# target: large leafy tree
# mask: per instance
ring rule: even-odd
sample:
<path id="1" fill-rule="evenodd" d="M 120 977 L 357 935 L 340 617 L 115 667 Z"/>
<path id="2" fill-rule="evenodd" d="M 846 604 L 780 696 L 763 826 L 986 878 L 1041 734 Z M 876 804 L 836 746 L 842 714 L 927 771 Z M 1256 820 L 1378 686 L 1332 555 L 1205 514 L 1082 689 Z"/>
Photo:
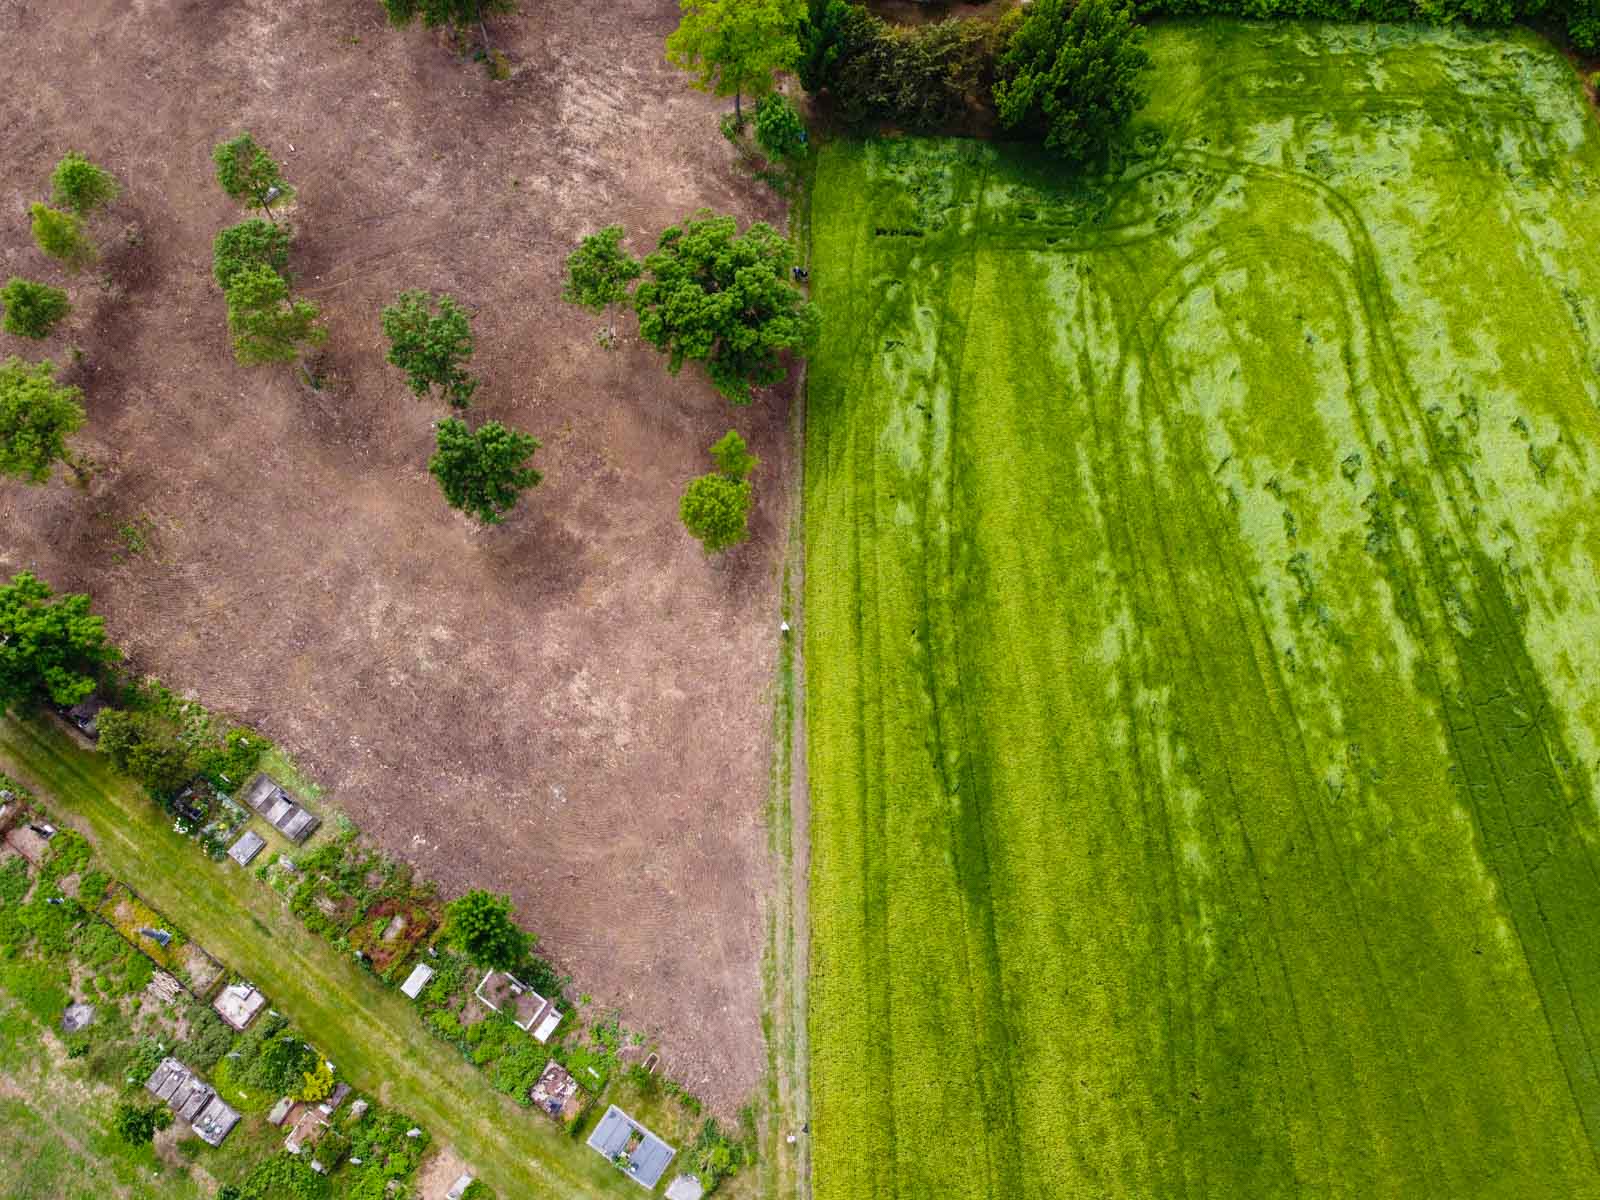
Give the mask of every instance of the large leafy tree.
<path id="1" fill-rule="evenodd" d="M 309 347 L 322 344 L 326 337 L 326 329 L 316 324 L 320 309 L 312 302 L 290 299 L 287 281 L 269 266 L 258 263 L 242 267 L 233 274 L 227 293 L 228 322 L 237 361 L 243 365 L 293 361 Z"/>
<path id="2" fill-rule="evenodd" d="M 52 175 L 52 203 L 83 217 L 114 200 L 121 190 L 117 182 L 110 173 L 91 162 L 77 151 L 68 153 L 57 165 Z"/>
<path id="3" fill-rule="evenodd" d="M 197 774 L 194 753 L 174 724 L 154 714 L 107 709 L 97 719 L 97 748 L 107 755 L 118 769 L 160 797 L 170 796 Z"/>
<path id="4" fill-rule="evenodd" d="M 0 327 L 7 333 L 34 339 L 46 338 L 57 323 L 68 315 L 72 307 L 65 291 L 45 284 L 13 277 L 0 290 L 0 301 L 4 314 Z"/>
<path id="5" fill-rule="evenodd" d="M 82 219 L 73 213 L 51 208 L 41 203 L 35 203 L 30 206 L 31 229 L 35 242 L 41 251 L 60 262 L 67 271 L 76 272 L 93 263 L 97 257 L 97 250 L 87 234 Z"/>
<path id="6" fill-rule="evenodd" d="M 257 218 L 252 218 L 227 228 L 218 233 L 213 243 L 213 268 L 215 280 L 224 293 L 228 292 L 236 276 L 249 267 L 264 266 L 281 275 L 287 266 L 292 233 L 288 227 Z"/>
<path id="7" fill-rule="evenodd" d="M 248 131 L 213 148 L 213 158 L 218 184 L 230 198 L 259 207 L 272 220 L 271 203 L 292 196 L 293 190 L 283 178 L 280 166 Z"/>
<path id="8" fill-rule="evenodd" d="M 716 390 L 734 404 L 749 404 L 753 387 L 775 383 L 784 376 L 780 356 L 785 352 L 804 352 L 814 343 L 819 327 L 815 311 L 788 278 L 796 257 L 791 243 L 766 223 L 756 223 L 740 236 L 734 217 L 703 213 L 662 233 L 657 250 L 644 259 L 645 276 L 633 294 L 643 339 L 668 355 L 668 369 L 675 374 L 686 360 L 702 362 Z"/>
<path id="9" fill-rule="evenodd" d="M 440 422 L 437 428 L 437 448 L 429 463 L 429 469 L 439 483 L 448 503 L 488 524 L 498 524 L 516 502 L 521 491 L 537 485 L 543 477 L 539 471 L 525 464 L 541 444 L 535 437 L 490 421 L 473 432 L 461 421 L 453 418 Z"/>
<path id="10" fill-rule="evenodd" d="M 47 482 L 56 461 L 75 466 L 65 440 L 82 426 L 85 419 L 80 389 L 55 383 L 55 365 L 47 360 L 31 364 L 14 357 L 0 363 L 0 475 L 8 475 L 34 485 Z"/>
<path id="11" fill-rule="evenodd" d="M 478 964 L 501 970 L 511 970 L 519 966 L 530 950 L 532 938 L 512 921 L 510 897 L 474 889 L 449 904 L 446 910 L 445 936 Z"/>
<path id="12" fill-rule="evenodd" d="M 1001 123 L 1008 128 L 1023 128 L 1042 135 L 1045 146 L 1069 161 L 1082 161 L 1099 153 L 1145 101 L 1141 78 L 1150 62 L 1130 6 L 1121 0 L 1037 0 L 999 58 L 994 95 Z"/>
<path id="13" fill-rule="evenodd" d="M 803 0 L 679 0 L 682 14 L 679 26 L 666 40 L 667 59 L 674 65 L 694 74 L 696 88 L 721 96 L 734 95 L 738 117 L 742 121 L 742 95 L 758 97 L 772 91 L 775 72 L 793 67 L 800 53 L 796 32 L 805 10 Z"/>
<path id="14" fill-rule="evenodd" d="M 744 541 L 748 535 L 748 515 L 753 499 L 753 489 L 748 477 L 759 463 L 737 431 L 730 430 L 709 451 L 718 469 L 691 482 L 680 502 L 680 518 L 690 533 L 701 541 L 708 554 L 718 553 Z"/>
<path id="15" fill-rule="evenodd" d="M 462 367 L 471 357 L 475 344 L 468 314 L 458 302 L 448 295 L 433 296 L 424 291 L 401 292 L 393 304 L 381 310 L 381 327 L 391 346 L 386 360 L 406 373 L 408 385 L 418 397 L 426 397 L 437 384 L 452 406 L 465 409 L 479 383 Z"/>
<path id="16" fill-rule="evenodd" d="M 120 659 L 120 652 L 106 640 L 103 618 L 91 614 L 87 595 L 75 594 L 55 598 L 49 586 L 28 572 L 20 572 L 0 589 L 0 715 L 17 705 L 44 699 L 63 705 L 77 704 L 93 691 L 101 668 Z"/>

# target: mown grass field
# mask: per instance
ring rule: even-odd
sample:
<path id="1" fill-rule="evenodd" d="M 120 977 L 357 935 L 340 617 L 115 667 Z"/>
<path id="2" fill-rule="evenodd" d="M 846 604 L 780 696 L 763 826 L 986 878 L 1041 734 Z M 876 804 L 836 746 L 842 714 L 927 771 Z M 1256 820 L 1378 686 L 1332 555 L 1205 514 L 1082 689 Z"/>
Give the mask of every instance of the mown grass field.
<path id="1" fill-rule="evenodd" d="M 1595 777 L 1600 738 L 1600 457 L 1600 135 L 1566 63 L 1534 37 L 1325 26 L 1167 25 L 1152 35 L 1154 97 L 1112 174 L 1091 181 L 980 142 L 898 140 L 828 147 L 814 189 L 813 285 L 829 334 L 810 370 L 806 494 L 808 727 L 813 839 L 810 1032 L 816 1200 L 961 1198 L 1600 1197 L 1600 879 Z"/>

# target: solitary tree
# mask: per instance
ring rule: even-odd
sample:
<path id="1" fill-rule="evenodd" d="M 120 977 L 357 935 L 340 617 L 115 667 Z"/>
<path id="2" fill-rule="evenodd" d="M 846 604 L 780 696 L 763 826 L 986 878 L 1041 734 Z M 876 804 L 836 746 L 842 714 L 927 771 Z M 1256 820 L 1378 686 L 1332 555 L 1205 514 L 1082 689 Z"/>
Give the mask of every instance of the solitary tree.
<path id="1" fill-rule="evenodd" d="M 742 124 L 742 95 L 762 96 L 773 89 L 775 72 L 793 67 L 800 52 L 796 31 L 805 9 L 804 0 L 680 0 L 681 23 L 666 41 L 666 55 L 670 63 L 694 74 L 696 88 L 721 96 L 733 95 L 736 102 L 736 119 Z"/>
<path id="2" fill-rule="evenodd" d="M 1020 127 L 1042 135 L 1045 146 L 1066 159 L 1078 162 L 1098 154 L 1145 101 L 1141 78 L 1150 61 L 1130 7 L 1121 0 L 1036 0 L 999 59 L 994 95 L 1001 123 L 1008 128 Z"/>
<path id="3" fill-rule="evenodd" d="M 748 514 L 753 498 L 753 489 L 748 477 L 760 460 L 749 452 L 743 438 L 733 429 L 710 448 L 717 470 L 691 482 L 680 502 L 680 517 L 689 532 L 699 539 L 708 553 L 718 553 L 745 540 L 748 533 Z"/>
<path id="4" fill-rule="evenodd" d="M 256 218 L 251 218 L 223 230 L 217 234 L 213 244 L 213 268 L 216 281 L 225 294 L 229 291 L 234 279 L 241 271 L 254 266 L 264 266 L 281 275 L 286 269 L 292 236 L 290 228 Z"/>
<path id="5" fill-rule="evenodd" d="M 41 203 L 33 203 L 30 209 L 32 234 L 40 250 L 59 261 L 69 271 L 76 272 L 92 263 L 97 258 L 97 251 L 88 237 L 81 219 L 73 213 L 56 210 Z"/>
<path id="6" fill-rule="evenodd" d="M 512 970 L 527 956 L 532 940 L 530 935 L 515 925 L 510 916 L 511 904 L 509 896 L 498 896 L 483 890 L 473 890 L 447 905 L 445 936 L 478 964 L 501 970 Z"/>
<path id="7" fill-rule="evenodd" d="M 260 208 L 272 220 L 271 204 L 276 200 L 289 198 L 294 190 L 283 179 L 279 164 L 255 141 L 250 133 L 246 132 L 233 139 L 219 144 L 212 150 L 218 183 L 228 196 L 237 201 L 247 201 Z"/>
<path id="8" fill-rule="evenodd" d="M 8 333 L 33 339 L 46 338 L 57 323 L 68 315 L 72 307 L 65 291 L 45 284 L 13 277 L 0 290 L 0 301 L 4 314 L 0 327 Z"/>
<path id="9" fill-rule="evenodd" d="M 33 485 L 47 482 L 56 461 L 78 470 L 65 440 L 83 425 L 85 417 L 79 388 L 55 383 L 55 365 L 47 360 L 31 364 L 14 357 L 0 363 L 0 475 L 8 475 Z"/>
<path id="10" fill-rule="evenodd" d="M 97 720 L 97 746 L 120 771 L 137 781 L 158 797 L 170 796 L 197 774 L 193 750 L 183 741 L 179 729 L 169 721 L 151 713 L 106 709 Z"/>
<path id="11" fill-rule="evenodd" d="M 52 201 L 56 206 L 86 217 L 96 209 L 114 200 L 121 190 L 117 182 L 110 173 L 94 164 L 76 151 L 71 151 L 58 163 L 52 175 Z"/>
<path id="12" fill-rule="evenodd" d="M 600 314 L 612 305 L 625 302 L 629 297 L 631 286 L 642 272 L 641 264 L 619 245 L 626 232 L 621 225 L 612 225 L 584 238 L 567 259 L 567 282 L 563 290 L 563 299 Z"/>
<path id="13" fill-rule="evenodd" d="M 309 347 L 322 344 L 326 337 L 326 329 L 315 323 L 319 315 L 319 308 L 309 301 L 290 300 L 287 281 L 268 265 L 256 264 L 241 268 L 233 274 L 227 292 L 228 322 L 237 361 L 242 365 L 293 361 Z"/>
<path id="14" fill-rule="evenodd" d="M 467 312 L 448 294 L 435 297 L 424 291 L 400 292 L 394 303 L 381 311 L 381 327 L 391 346 L 386 360 L 406 373 L 408 385 L 418 397 L 426 397 L 437 384 L 453 407 L 466 408 L 479 383 L 461 366 L 471 358 L 475 343 Z"/>
<path id="15" fill-rule="evenodd" d="M 424 28 L 447 26 L 459 35 L 466 32 L 469 27 L 476 25 L 485 45 L 490 42 L 484 19 L 491 16 L 509 13 L 516 10 L 516 0 L 380 0 L 391 24 L 397 27 L 405 27 L 420 19 Z"/>
<path id="16" fill-rule="evenodd" d="M 449 505 L 471 514 L 486 524 L 497 524 L 515 504 L 521 491 L 539 484 L 543 474 L 525 463 L 541 445 L 535 437 L 490 421 L 472 433 L 462 421 L 452 418 L 440 422 L 437 428 L 437 451 L 430 459 L 429 470 L 438 481 Z"/>
<path id="17" fill-rule="evenodd" d="M 150 1144 L 156 1130 L 163 1130 L 171 1126 L 175 1118 L 167 1106 L 154 1104 L 146 1106 L 127 1102 L 118 1104 L 113 1117 L 113 1127 L 121 1139 L 130 1145 L 137 1146 Z"/>
<path id="18" fill-rule="evenodd" d="M 93 692 L 100 669 L 120 658 L 120 652 L 106 640 L 103 619 L 90 613 L 88 596 L 76 594 L 54 598 L 49 586 L 28 572 L 20 572 L 0 589 L 0 716 L 15 706 L 43 698 L 66 706 L 80 702 Z"/>
<path id="19" fill-rule="evenodd" d="M 662 232 L 657 250 L 644 259 L 645 278 L 633 293 L 643 339 L 668 355 L 668 370 L 676 374 L 685 360 L 701 361 L 718 392 L 736 405 L 749 404 L 753 387 L 774 383 L 784 376 L 780 356 L 785 352 L 804 352 L 814 343 L 818 330 L 817 314 L 788 278 L 796 257 L 791 243 L 766 223 L 756 223 L 739 236 L 735 218 L 702 212 L 694 219 Z"/>

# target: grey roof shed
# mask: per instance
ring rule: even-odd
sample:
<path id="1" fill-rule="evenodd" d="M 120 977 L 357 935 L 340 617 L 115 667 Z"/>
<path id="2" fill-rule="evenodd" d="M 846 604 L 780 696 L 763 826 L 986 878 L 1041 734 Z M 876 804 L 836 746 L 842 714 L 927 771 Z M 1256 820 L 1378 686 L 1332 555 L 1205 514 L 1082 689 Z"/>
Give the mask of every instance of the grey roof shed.
<path id="1" fill-rule="evenodd" d="M 246 830 L 228 851 L 228 856 L 241 866 L 247 866 L 266 845 L 265 840 L 253 831 Z"/>
<path id="2" fill-rule="evenodd" d="M 653 1189 L 665 1172 L 676 1154 L 675 1150 L 616 1106 L 611 1104 L 586 1143 L 609 1161 L 616 1163 L 620 1154 L 628 1160 L 623 1172 L 646 1189 Z M 631 1151 L 627 1148 L 632 1140 L 636 1142 Z"/>

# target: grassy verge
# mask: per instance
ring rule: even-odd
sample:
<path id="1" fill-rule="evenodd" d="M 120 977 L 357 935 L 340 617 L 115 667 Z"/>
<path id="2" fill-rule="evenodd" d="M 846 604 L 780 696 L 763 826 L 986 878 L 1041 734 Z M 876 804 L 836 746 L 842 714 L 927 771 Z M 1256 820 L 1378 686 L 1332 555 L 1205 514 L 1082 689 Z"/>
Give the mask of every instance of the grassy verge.
<path id="1" fill-rule="evenodd" d="M 246 975 L 334 1058 L 342 1076 L 417 1117 L 502 1195 L 537 1197 L 628 1196 L 636 1188 L 592 1153 L 492 1090 L 473 1069 L 423 1031 L 408 1003 L 303 930 L 280 905 L 259 903 L 266 895 L 247 874 L 196 855 L 191 845 L 172 830 L 170 821 L 100 757 L 82 748 L 52 722 L 0 720 L 0 765 L 60 805 L 90 838 L 109 867 L 231 969 Z"/>

